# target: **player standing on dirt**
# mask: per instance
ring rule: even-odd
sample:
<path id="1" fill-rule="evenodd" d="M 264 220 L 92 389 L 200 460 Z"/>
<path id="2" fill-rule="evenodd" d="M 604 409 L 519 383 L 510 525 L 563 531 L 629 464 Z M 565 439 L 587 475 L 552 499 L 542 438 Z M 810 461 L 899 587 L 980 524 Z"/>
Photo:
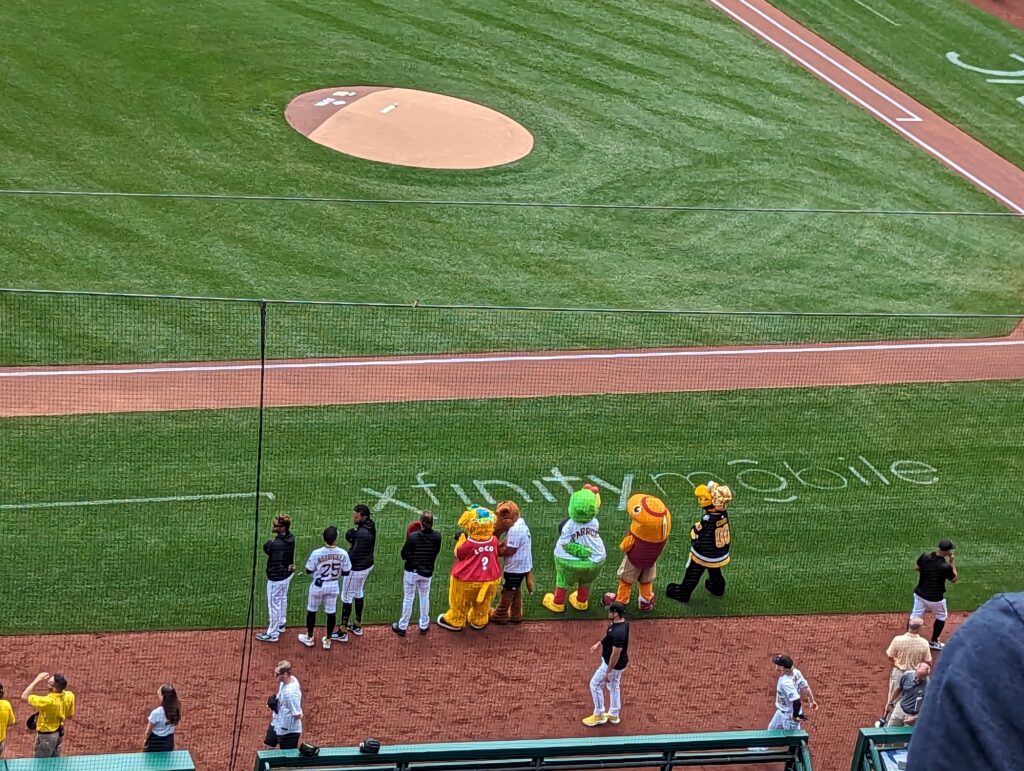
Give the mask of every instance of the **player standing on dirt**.
<path id="1" fill-rule="evenodd" d="M 376 538 L 376 530 L 368 505 L 358 503 L 353 510 L 353 527 L 346 532 L 346 540 L 349 544 L 348 556 L 351 561 L 351 572 L 346 576 L 342 588 L 342 625 L 340 631 L 335 635 L 339 638 L 346 638 L 349 631 L 358 636 L 362 635 L 362 620 L 364 608 L 364 591 L 365 583 L 374 566 L 374 554 Z M 355 610 L 355 623 L 348 623 L 354 606 Z"/>
<path id="2" fill-rule="evenodd" d="M 944 596 L 946 589 L 946 581 L 957 583 L 958 573 L 955 567 L 954 543 L 948 539 L 941 539 L 936 551 L 921 554 L 916 561 L 915 569 L 920 575 L 913 597 L 912 618 L 923 618 L 925 611 L 930 611 L 935 615 L 930 645 L 933 650 L 942 650 L 944 646 L 939 640 L 948 614 L 947 602 Z"/>
<path id="3" fill-rule="evenodd" d="M 798 681 L 794 673 L 794 662 L 788 655 L 778 655 L 771 659 L 776 668 L 777 679 L 775 705 L 776 711 L 767 729 L 772 731 L 781 730 L 798 730 L 802 721 L 806 720 L 803 710 Z"/>
<path id="4" fill-rule="evenodd" d="M 286 624 L 288 590 L 295 570 L 294 560 L 295 538 L 290 532 L 291 518 L 286 514 L 279 514 L 273 518 L 272 529 L 276 538 L 264 542 L 263 549 L 267 557 L 266 575 L 267 583 L 268 626 L 265 632 L 257 635 L 255 639 L 265 642 L 277 642 Z"/>
<path id="5" fill-rule="evenodd" d="M 315 644 L 314 632 L 318 610 L 322 604 L 327 617 L 326 634 L 322 639 L 322 646 L 325 650 L 330 649 L 336 620 L 336 608 L 339 591 L 339 579 L 352 571 L 348 553 L 337 546 L 338 531 L 336 527 L 330 526 L 323 531 L 324 546 L 317 549 L 311 554 L 306 564 L 306 572 L 314 577 L 308 591 L 306 633 L 297 635 L 301 644 L 312 648 Z M 343 635 L 339 641 L 347 642 L 347 635 Z"/>

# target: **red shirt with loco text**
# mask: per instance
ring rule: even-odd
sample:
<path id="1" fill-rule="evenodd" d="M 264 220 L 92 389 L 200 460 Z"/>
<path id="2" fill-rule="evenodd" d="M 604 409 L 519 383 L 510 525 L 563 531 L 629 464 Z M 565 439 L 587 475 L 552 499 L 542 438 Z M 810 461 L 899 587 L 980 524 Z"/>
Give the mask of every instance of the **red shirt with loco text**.
<path id="1" fill-rule="evenodd" d="M 481 542 L 467 539 L 456 549 L 456 560 L 452 568 L 451 576 L 465 582 L 485 582 L 498 580 L 502 573 L 498 557 L 498 537 L 492 537 L 489 541 Z"/>

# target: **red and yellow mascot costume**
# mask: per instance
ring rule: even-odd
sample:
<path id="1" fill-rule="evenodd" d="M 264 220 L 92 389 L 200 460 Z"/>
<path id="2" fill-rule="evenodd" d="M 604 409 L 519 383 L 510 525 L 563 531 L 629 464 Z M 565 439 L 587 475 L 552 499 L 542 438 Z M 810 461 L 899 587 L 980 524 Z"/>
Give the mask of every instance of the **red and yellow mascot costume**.
<path id="1" fill-rule="evenodd" d="M 437 618 L 438 625 L 451 631 L 461 631 L 467 622 L 474 629 L 484 629 L 489 621 L 489 611 L 500 582 L 502 571 L 498 556 L 499 543 L 494 534 L 496 519 L 494 513 L 484 507 L 472 506 L 463 513 L 458 521 L 458 526 L 462 531 L 455 546 L 455 561 L 452 567 L 449 585 L 449 610 Z"/>
<path id="2" fill-rule="evenodd" d="M 671 529 L 671 514 L 665 503 L 657 497 L 640 494 L 631 496 L 627 503 L 627 511 L 631 521 L 629 532 L 619 545 L 624 556 L 617 573 L 619 580 L 617 592 L 604 594 L 604 603 L 608 606 L 613 600 L 625 604 L 629 603 L 634 582 L 639 584 L 638 606 L 641 611 L 650 612 L 655 606 L 653 583 L 656 576 L 656 564 L 667 543 Z"/>

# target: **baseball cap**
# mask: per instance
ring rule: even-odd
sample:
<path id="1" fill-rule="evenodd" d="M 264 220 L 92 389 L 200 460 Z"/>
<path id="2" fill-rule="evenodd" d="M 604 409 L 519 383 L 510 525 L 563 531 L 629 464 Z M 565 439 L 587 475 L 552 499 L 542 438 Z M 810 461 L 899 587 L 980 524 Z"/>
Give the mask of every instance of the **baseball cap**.
<path id="1" fill-rule="evenodd" d="M 625 616 L 625 611 L 626 609 L 624 604 L 617 601 L 612 601 L 608 606 L 608 611 L 613 612 L 623 617 Z"/>
<path id="2" fill-rule="evenodd" d="M 786 669 L 789 669 L 793 667 L 793 662 L 792 658 L 786 655 L 777 655 L 773 657 L 772 661 L 775 665 L 780 666 Z"/>
<path id="3" fill-rule="evenodd" d="M 67 685 L 67 681 L 65 676 L 61 674 L 55 674 L 53 677 L 54 685 L 55 689 L 60 690 L 66 689 Z"/>
<path id="4" fill-rule="evenodd" d="M 955 548 L 953 543 L 949 538 L 944 538 L 939 541 L 938 545 L 938 549 L 944 551 L 951 551 Z"/>

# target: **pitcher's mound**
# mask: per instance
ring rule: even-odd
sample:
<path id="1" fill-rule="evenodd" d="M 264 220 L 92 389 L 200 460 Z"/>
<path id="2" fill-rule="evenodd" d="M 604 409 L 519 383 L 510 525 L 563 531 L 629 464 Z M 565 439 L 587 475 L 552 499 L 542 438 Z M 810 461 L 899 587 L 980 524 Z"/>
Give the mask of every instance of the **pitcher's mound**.
<path id="1" fill-rule="evenodd" d="M 297 96 L 286 106 L 285 117 L 291 126 L 316 143 L 358 158 L 398 165 L 439 169 L 478 169 L 510 163 L 527 155 L 534 145 L 533 135 L 521 125 L 503 114 L 476 103 L 440 94 L 409 89 L 366 86 L 343 86 L 322 89 Z"/>

